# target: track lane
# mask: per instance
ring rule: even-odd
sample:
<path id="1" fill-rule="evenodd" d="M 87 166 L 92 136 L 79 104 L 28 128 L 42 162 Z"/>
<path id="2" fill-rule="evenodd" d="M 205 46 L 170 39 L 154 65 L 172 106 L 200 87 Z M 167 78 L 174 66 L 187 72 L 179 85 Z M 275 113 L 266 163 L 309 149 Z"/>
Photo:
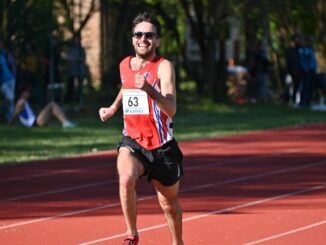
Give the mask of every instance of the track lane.
<path id="1" fill-rule="evenodd" d="M 181 194 L 182 198 L 182 202 L 188 202 L 187 193 L 192 192 L 196 200 L 200 199 L 205 193 L 211 196 L 214 193 L 219 194 L 221 186 L 230 185 L 238 183 L 247 183 L 253 181 L 253 185 L 257 185 L 254 180 L 262 179 L 266 180 L 266 177 L 273 177 L 281 175 L 286 175 L 286 172 L 278 172 L 273 175 L 254 177 L 254 168 L 260 173 L 263 171 L 276 171 L 282 166 L 289 169 L 296 170 L 290 176 L 295 181 L 302 181 L 306 183 L 321 183 L 325 175 L 321 170 L 326 168 L 319 168 L 318 163 L 318 159 L 325 159 L 325 152 L 322 143 L 326 143 L 317 132 L 316 127 L 311 131 L 305 129 L 302 137 L 293 132 L 282 132 L 280 139 L 284 142 L 278 145 L 274 134 L 274 139 L 269 136 L 265 143 L 263 140 L 263 135 L 259 132 L 259 139 L 256 143 L 253 136 L 248 140 L 243 140 L 241 135 L 230 140 L 218 139 L 216 145 L 208 147 L 206 154 L 202 152 L 199 155 L 190 149 L 187 141 L 181 148 L 185 148 L 186 156 L 191 164 L 186 165 L 186 170 L 189 166 L 186 177 L 183 181 L 182 186 L 188 187 L 188 191 Z M 113 229 L 115 228 L 123 232 L 124 226 L 119 208 L 119 204 L 116 204 L 115 208 L 107 210 L 101 208 L 92 210 L 88 212 L 71 213 L 72 216 L 61 216 L 48 220 L 43 220 L 47 223 L 40 222 L 39 224 L 35 223 L 31 228 L 31 232 L 28 232 L 29 228 L 17 226 L 13 229 L 6 230 L 7 234 L 15 233 L 15 231 L 22 231 L 15 234 L 32 234 L 32 230 L 39 230 L 43 239 L 52 237 L 56 238 L 60 230 L 68 230 L 74 233 L 74 223 L 78 223 L 79 231 L 84 231 L 80 236 L 85 241 L 91 236 L 95 236 L 100 237 L 98 232 L 93 229 L 101 224 Z M 141 205 L 151 211 L 141 214 L 141 217 L 147 217 L 139 224 L 143 227 L 147 227 L 146 224 L 156 223 L 157 224 L 164 223 L 161 212 L 158 206 L 153 203 L 155 196 L 141 202 Z M 78 198 L 78 193 L 84 197 L 80 203 L 81 208 L 87 201 L 87 193 L 91 192 L 90 196 L 95 196 L 100 195 L 110 199 L 117 194 L 112 188 L 110 192 L 104 192 L 108 187 L 104 185 L 102 189 L 98 192 L 92 188 L 88 189 L 84 193 L 79 191 L 76 195 L 76 201 Z M 188 180 L 194 177 L 204 175 L 205 171 L 198 169 L 200 163 L 202 167 L 206 165 L 206 173 L 207 181 L 204 183 L 198 182 L 197 185 L 202 184 L 207 189 L 216 189 L 219 191 L 208 191 L 203 193 L 203 189 L 189 189 L 194 188 L 194 183 Z M 218 174 L 217 177 L 223 177 L 219 186 L 209 183 L 215 176 L 208 173 L 219 173 L 219 171 L 224 171 L 225 176 Z M 34 196 L 32 200 L 20 200 L 20 202 L 11 202 L 6 204 L 22 205 L 22 206 L 33 201 L 45 203 L 46 199 L 36 199 L 36 201 Z M 316 161 L 317 166 L 313 166 L 318 170 L 311 172 L 310 170 L 314 167 L 299 169 L 295 169 L 312 161 Z M 66 243 L 60 243 L 60 244 L 76 244 L 72 238 L 66 238 Z M 243 194 L 242 201 L 246 200 L 248 194 L 242 189 L 238 190 Z M 316 177 L 315 179 L 303 175 L 308 171 Z M 45 236 L 42 232 L 43 225 L 49 228 Z M 188 207 L 185 214 L 188 215 L 194 208 Z M 249 173 L 252 173 L 252 177 L 245 179 L 241 179 Z M 271 178 L 270 184 L 276 186 L 275 178 Z M 286 182 L 286 178 L 276 178 L 280 182 Z M 73 197 L 70 202 L 63 202 L 62 205 L 67 204 L 73 204 Z M 70 200 L 68 195 L 63 195 L 62 200 L 66 199 Z M 49 206 L 55 208 L 58 203 L 54 202 Z M 212 196 L 212 204 L 219 202 Z M 112 223 L 106 221 L 108 220 L 113 221 L 116 226 L 112 228 Z M 159 229 L 166 236 L 166 229 Z M 60 222 L 62 225 L 62 229 L 53 227 L 59 226 Z M 242 168 L 242 171 L 237 172 L 235 168 Z M 225 198 L 227 194 L 223 194 L 220 198 Z M 107 231 L 104 229 L 102 232 L 104 236 Z M 292 142 L 291 147 L 285 145 Z M 87 228 L 95 232 L 87 232 Z M 234 145 L 236 140 L 241 143 Z M 40 180 L 42 177 L 31 178 Z M 308 136 L 309 141 L 303 141 Z M 212 153 L 214 148 L 219 150 Z M 208 140 L 208 142 L 213 143 L 215 141 Z M 93 220 L 98 221 L 93 225 Z M 199 142 L 193 142 L 196 146 Z M 262 197 L 257 194 L 256 198 Z M 232 177 L 237 181 L 233 182 Z M 214 163 L 215 159 L 219 163 Z M 97 176 L 102 178 L 102 174 Z M 151 189 L 147 189 L 149 194 Z M 47 209 L 46 204 L 43 209 Z M 3 210 L 8 210 L 5 206 Z M 85 227 L 80 225 L 85 223 Z M 195 148 L 199 151 L 204 150 Z M 224 163 L 227 167 L 223 168 Z M 304 174 L 296 175 L 301 172 Z M 89 204 L 93 205 L 92 200 Z M 53 233 L 54 229 L 58 232 Z M 232 186 L 233 189 L 239 189 Z M 18 207 L 16 211 L 22 208 Z M 104 176 L 108 174 L 104 172 Z M 71 239 L 71 243 L 67 241 Z M 277 157 L 278 153 L 281 156 Z M 81 179 L 84 184 L 84 179 Z M 267 157 L 263 156 L 265 153 Z M 307 148 L 308 145 L 312 146 Z M 221 184 L 224 180 L 225 183 Z"/>

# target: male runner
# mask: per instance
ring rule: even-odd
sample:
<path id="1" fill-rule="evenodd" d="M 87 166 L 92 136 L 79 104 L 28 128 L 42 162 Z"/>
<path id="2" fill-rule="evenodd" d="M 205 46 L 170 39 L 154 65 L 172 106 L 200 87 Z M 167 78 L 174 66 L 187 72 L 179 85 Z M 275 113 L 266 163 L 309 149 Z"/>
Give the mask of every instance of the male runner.
<path id="1" fill-rule="evenodd" d="M 120 199 L 128 235 L 123 244 L 137 244 L 139 239 L 136 222 L 137 215 L 136 206 L 136 182 L 142 176 L 146 176 L 156 189 L 159 202 L 165 214 L 173 245 L 182 245 L 182 211 L 178 201 L 179 180 L 182 174 L 182 154 L 173 135 L 173 129 L 172 118 L 176 112 L 176 102 L 175 71 L 172 63 L 162 57 L 156 55 L 156 50 L 160 45 L 160 27 L 158 21 L 147 13 L 141 13 L 133 20 L 132 35 L 132 42 L 135 52 L 135 57 L 126 57 L 120 64 L 120 74 L 122 87 L 113 104 L 109 107 L 100 108 L 99 113 L 101 120 L 105 121 L 114 115 L 118 108 L 123 104 L 124 124 L 123 137 L 118 146 L 117 166 L 119 177 L 119 189 Z"/>

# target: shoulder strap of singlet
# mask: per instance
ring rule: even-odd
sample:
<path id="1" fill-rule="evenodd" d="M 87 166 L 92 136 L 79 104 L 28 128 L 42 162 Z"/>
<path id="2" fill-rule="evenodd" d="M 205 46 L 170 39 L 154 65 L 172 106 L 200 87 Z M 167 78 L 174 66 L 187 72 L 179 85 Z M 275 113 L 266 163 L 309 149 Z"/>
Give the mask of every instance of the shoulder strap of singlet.
<path id="1" fill-rule="evenodd" d="M 132 57 L 133 56 L 127 56 L 127 57 L 123 59 L 120 63 L 120 69 L 127 66 L 128 68 L 130 65 L 130 61 Z"/>

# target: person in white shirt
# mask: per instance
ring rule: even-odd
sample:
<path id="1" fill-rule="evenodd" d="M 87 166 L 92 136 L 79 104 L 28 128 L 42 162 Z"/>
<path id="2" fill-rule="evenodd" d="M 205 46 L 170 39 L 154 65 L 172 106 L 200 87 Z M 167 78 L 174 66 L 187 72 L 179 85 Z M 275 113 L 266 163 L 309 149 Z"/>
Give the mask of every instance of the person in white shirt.
<path id="1" fill-rule="evenodd" d="M 12 117 L 10 121 L 9 120 L 9 125 L 12 125 L 17 118 L 18 118 L 22 125 L 27 127 L 38 126 L 44 126 L 49 120 L 52 116 L 59 120 L 64 128 L 73 128 L 77 126 L 69 120 L 67 118 L 65 114 L 61 108 L 56 102 L 52 101 L 50 102 L 36 115 L 33 111 L 28 101 L 31 95 L 31 91 L 29 87 L 24 86 L 20 89 L 19 98 L 16 103 L 14 112 Z"/>

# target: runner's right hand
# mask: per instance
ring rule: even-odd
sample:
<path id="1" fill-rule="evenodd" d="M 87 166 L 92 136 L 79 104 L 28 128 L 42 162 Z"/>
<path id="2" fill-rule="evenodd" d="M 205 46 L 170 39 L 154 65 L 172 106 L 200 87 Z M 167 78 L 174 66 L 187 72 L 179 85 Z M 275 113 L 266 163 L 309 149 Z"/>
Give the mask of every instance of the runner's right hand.
<path id="1" fill-rule="evenodd" d="M 115 110 L 114 112 L 113 108 L 109 107 L 102 107 L 101 109 L 100 107 L 99 114 L 100 118 L 103 122 L 110 118 L 111 117 L 115 114 Z"/>

